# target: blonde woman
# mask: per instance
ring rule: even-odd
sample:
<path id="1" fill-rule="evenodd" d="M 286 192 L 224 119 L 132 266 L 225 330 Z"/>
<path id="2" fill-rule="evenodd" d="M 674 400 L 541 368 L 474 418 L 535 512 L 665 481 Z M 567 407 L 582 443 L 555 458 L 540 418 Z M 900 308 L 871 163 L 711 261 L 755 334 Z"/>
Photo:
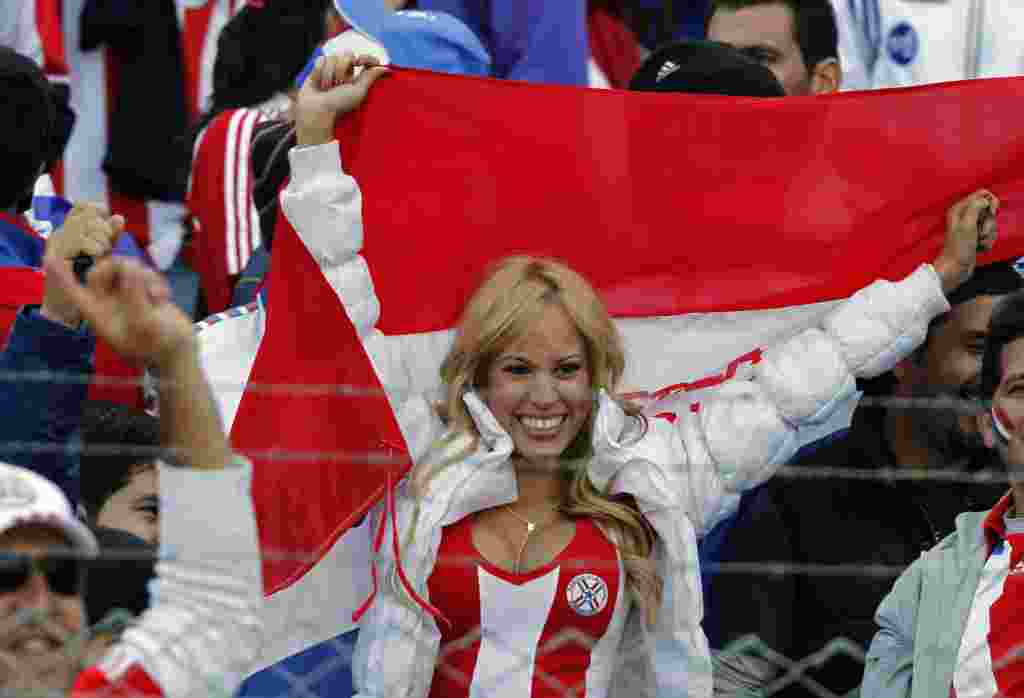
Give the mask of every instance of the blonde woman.
<path id="1" fill-rule="evenodd" d="M 944 296 L 973 271 L 976 252 L 994 242 L 995 224 L 977 225 L 982 211 L 999 203 L 983 192 L 954 206 L 944 249 L 933 265 L 924 265 L 900 283 L 873 283 L 834 311 L 821 326 L 766 352 L 753 380 L 730 382 L 696 414 L 673 422 L 643 418 L 615 397 L 625 360 L 617 329 L 590 285 L 570 269 L 553 261 L 519 257 L 502 262 L 473 296 L 440 369 L 447 393 L 441 410 L 415 391 L 424 353 L 374 330 L 379 307 L 361 249 L 361 198 L 356 182 L 342 172 L 337 142 L 332 142 L 335 118 L 357 108 L 382 69 L 348 55 L 320 62 L 297 101 L 297 147 L 290 154 L 293 175 L 281 206 L 343 302 L 391 399 L 416 465 L 382 521 L 384 583 L 363 617 L 353 668 L 358 695 L 367 697 L 552 696 L 710 696 L 710 657 L 700 625 L 702 611 L 695 540 L 726 510 L 726 495 L 763 482 L 791 452 L 798 428 L 823 418 L 854 390 L 855 378 L 884 372 L 921 342 L 930 319 L 949 308 Z"/>

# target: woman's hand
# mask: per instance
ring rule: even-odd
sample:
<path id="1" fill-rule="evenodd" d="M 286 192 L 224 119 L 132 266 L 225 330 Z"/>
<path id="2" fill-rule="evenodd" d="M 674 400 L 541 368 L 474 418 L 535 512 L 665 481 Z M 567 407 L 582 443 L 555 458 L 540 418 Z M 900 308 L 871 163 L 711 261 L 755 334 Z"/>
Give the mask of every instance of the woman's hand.
<path id="1" fill-rule="evenodd" d="M 944 292 L 948 295 L 968 279 L 975 269 L 978 253 L 990 250 L 995 243 L 997 236 L 996 216 L 1000 205 L 999 199 L 988 190 L 980 190 L 953 204 L 947 214 L 947 230 L 943 249 L 933 264 L 941 280 Z"/>
<path id="2" fill-rule="evenodd" d="M 298 94 L 294 107 L 297 143 L 299 147 L 317 145 L 334 141 L 334 128 L 336 119 L 356 109 L 365 99 L 372 84 L 388 71 L 373 56 L 357 56 L 348 52 L 341 55 L 324 56 L 320 58 Z"/>
<path id="3" fill-rule="evenodd" d="M 195 352 L 195 334 L 192 322 L 172 301 L 169 285 L 161 275 L 133 260 L 109 256 L 97 262 L 87 277 L 87 285 L 82 285 L 75 277 L 68 261 L 49 255 L 44 262 L 48 284 L 53 283 L 87 322 L 94 333 L 105 340 L 112 348 L 127 360 L 149 365 L 160 371 Z"/>

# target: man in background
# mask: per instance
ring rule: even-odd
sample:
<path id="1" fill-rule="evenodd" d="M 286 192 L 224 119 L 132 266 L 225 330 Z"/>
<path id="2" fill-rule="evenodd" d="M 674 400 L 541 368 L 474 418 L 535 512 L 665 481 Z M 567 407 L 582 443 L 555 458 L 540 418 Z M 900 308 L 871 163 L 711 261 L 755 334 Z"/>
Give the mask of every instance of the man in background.
<path id="1" fill-rule="evenodd" d="M 837 92 L 843 84 L 843 68 L 840 61 L 839 34 L 834 10 L 830 0 L 714 0 L 707 26 L 707 39 L 731 45 L 748 57 L 770 69 L 783 86 L 787 95 L 799 96 Z"/>
<path id="2" fill-rule="evenodd" d="M 1000 263 L 978 268 L 971 280 L 949 298 L 952 310 L 932 322 L 925 343 L 890 373 L 861 385 L 866 395 L 854 412 L 851 427 L 806 446 L 795 458 L 791 475 L 780 474 L 771 482 L 744 495 L 737 514 L 711 531 L 700 543 L 706 609 L 704 626 L 712 648 L 719 651 L 716 669 L 716 695 L 734 695 L 771 686 L 793 662 L 821 653 L 794 681 L 781 680 L 779 697 L 813 695 L 813 681 L 839 696 L 859 686 L 864 667 L 859 658 L 841 647 L 829 649 L 830 642 L 845 640 L 864 650 L 875 632 L 874 612 L 898 573 L 952 531 L 958 513 L 989 509 L 1005 491 L 1004 481 L 993 484 L 976 480 L 1002 471 L 982 442 L 973 411 L 962 406 L 979 400 L 982 355 L 990 318 L 1001 297 L 1024 287 L 1024 280 L 1010 263 Z M 755 634 L 761 649 L 743 653 L 721 652 Z M 757 565 L 786 566 L 781 572 L 754 573 Z M 928 478 L 910 478 L 911 471 L 922 471 Z"/>

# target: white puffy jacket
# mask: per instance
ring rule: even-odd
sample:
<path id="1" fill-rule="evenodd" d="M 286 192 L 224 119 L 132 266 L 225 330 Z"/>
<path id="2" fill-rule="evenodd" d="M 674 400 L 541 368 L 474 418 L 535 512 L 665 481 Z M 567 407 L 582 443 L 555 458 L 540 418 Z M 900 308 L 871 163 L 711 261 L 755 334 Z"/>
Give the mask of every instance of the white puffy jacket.
<path id="1" fill-rule="evenodd" d="M 736 499 L 728 495 L 764 482 L 793 452 L 799 429 L 822 421 L 855 390 L 855 379 L 885 372 L 924 340 L 929 320 L 949 309 L 932 267 L 924 265 L 900 283 L 875 282 L 827 314 L 820 325 L 766 351 L 751 380 L 727 382 L 698 412 L 682 414 L 676 423 L 652 418 L 645 433 L 606 395 L 601 396 L 593 435 L 595 455 L 588 467 L 595 485 L 632 494 L 658 534 L 657 556 L 667 587 L 657 627 L 647 629 L 634 612 L 623 645 L 644 644 L 637 664 L 646 676 L 644 687 L 660 696 L 711 696 L 710 656 L 701 626 L 702 610 L 696 541 Z M 283 211 L 337 293 L 359 335 L 390 398 L 414 460 L 423 459 L 443 430 L 426 396 L 414 393 L 406 338 L 385 336 L 375 329 L 380 307 L 362 250 L 361 194 L 355 181 L 342 171 L 337 142 L 290 152 L 292 180 L 280 198 Z M 469 392 L 464 398 L 482 436 L 478 450 L 434 479 L 421 504 L 415 537 L 400 561 L 416 591 L 427 597 L 426 583 L 436 560 L 442 528 L 474 512 L 516 500 L 516 477 L 508 462 L 513 443 L 478 396 Z M 359 695 L 391 698 L 428 695 L 441 638 L 433 617 L 401 599 L 385 584 L 363 621 L 353 669 Z M 396 497 L 397 528 L 406 536 L 415 504 L 403 483 Z M 385 553 L 382 570 L 386 579 L 396 562 Z M 621 671 L 617 679 L 634 678 L 635 672 Z M 635 683 L 626 694 L 639 695 Z"/>

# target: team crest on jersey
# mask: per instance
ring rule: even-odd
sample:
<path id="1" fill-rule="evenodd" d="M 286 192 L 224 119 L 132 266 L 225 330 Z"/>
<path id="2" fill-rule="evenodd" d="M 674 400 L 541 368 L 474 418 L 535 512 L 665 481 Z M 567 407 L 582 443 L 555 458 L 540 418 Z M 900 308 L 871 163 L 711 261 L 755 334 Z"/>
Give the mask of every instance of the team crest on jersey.
<path id="1" fill-rule="evenodd" d="M 596 575 L 585 573 L 574 577 L 567 585 L 567 600 L 571 608 L 578 614 L 584 616 L 594 616 L 601 612 L 608 604 L 609 591 L 606 582 Z"/>
<path id="2" fill-rule="evenodd" d="M 901 21 L 890 30 L 886 42 L 886 49 L 892 61 L 903 66 L 909 65 L 916 59 L 920 48 L 920 41 L 918 33 L 909 22 Z"/>

